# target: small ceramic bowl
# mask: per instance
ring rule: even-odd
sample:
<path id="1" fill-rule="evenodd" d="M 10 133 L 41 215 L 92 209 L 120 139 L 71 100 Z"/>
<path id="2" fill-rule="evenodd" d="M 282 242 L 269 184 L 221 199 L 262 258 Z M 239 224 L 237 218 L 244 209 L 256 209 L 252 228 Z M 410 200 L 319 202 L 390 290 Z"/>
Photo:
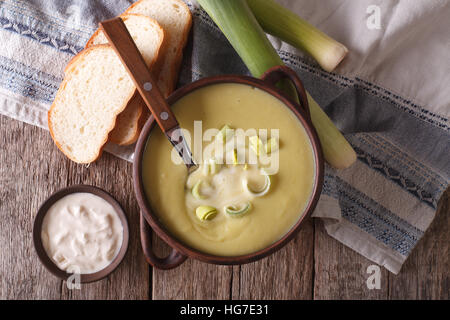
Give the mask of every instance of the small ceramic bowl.
<path id="1" fill-rule="evenodd" d="M 46 214 L 53 204 L 60 199 L 72 193 L 90 193 L 100 197 L 108 202 L 115 210 L 120 220 L 123 227 L 123 235 L 122 244 L 118 254 L 108 266 L 97 272 L 89 274 L 80 274 L 80 282 L 85 283 L 97 281 L 107 276 L 115 270 L 124 258 L 128 247 L 129 237 L 129 231 L 127 218 L 125 213 L 120 205 L 110 194 L 103 190 L 93 186 L 87 185 L 75 185 L 60 190 L 50 196 L 40 207 L 34 220 L 33 233 L 33 240 L 35 249 L 40 260 L 45 267 L 54 275 L 66 281 L 72 274 L 58 268 L 48 255 L 45 250 L 42 242 L 41 235 L 43 221 Z"/>

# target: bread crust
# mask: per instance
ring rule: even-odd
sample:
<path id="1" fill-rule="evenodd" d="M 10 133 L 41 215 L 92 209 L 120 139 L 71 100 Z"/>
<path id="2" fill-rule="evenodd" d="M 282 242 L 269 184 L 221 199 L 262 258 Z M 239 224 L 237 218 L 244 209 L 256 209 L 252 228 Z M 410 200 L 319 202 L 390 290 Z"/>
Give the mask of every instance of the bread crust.
<path id="1" fill-rule="evenodd" d="M 188 20 L 182 34 L 182 41 L 177 49 L 176 56 L 167 85 L 168 90 L 163 92 L 163 96 L 166 98 L 173 92 L 178 78 L 177 76 L 181 65 L 183 55 L 183 51 L 188 39 L 189 33 L 192 26 L 192 15 L 187 5 L 181 0 L 173 0 L 185 9 L 188 14 Z M 120 141 L 111 141 L 120 145 L 129 145 L 136 142 L 143 126 L 146 122 L 150 114 L 142 101 L 142 112 L 140 117 L 137 122 L 134 136 L 127 141 L 126 140 Z M 159 77 L 164 61 L 165 53 L 168 48 L 170 34 L 164 34 L 164 40 L 160 48 L 158 58 L 151 72 Z M 139 0 L 130 6 L 120 17 L 136 14 L 129 12 L 142 2 L 150 0 Z M 146 17 L 153 19 L 147 16 Z"/>
<path id="2" fill-rule="evenodd" d="M 135 142 L 138 139 L 136 138 L 139 134 L 139 122 L 145 110 L 145 106 L 143 105 L 140 97 L 137 91 L 133 96 L 122 113 L 118 117 L 118 121 L 116 127 L 111 131 L 109 141 L 114 143 L 118 145 L 129 145 Z M 130 108 L 137 108 L 137 117 L 134 119 L 132 124 L 133 126 L 132 134 L 129 134 L 125 136 L 117 132 L 120 128 L 121 122 L 126 121 L 125 119 L 121 120 L 120 118 L 122 114 L 126 112 Z"/>
<path id="3" fill-rule="evenodd" d="M 171 68 L 170 80 L 168 81 L 167 92 L 163 92 L 163 96 L 164 95 L 166 99 L 174 90 L 176 83 L 178 79 L 177 75 L 179 71 L 181 64 L 183 55 L 183 51 L 188 39 L 189 34 L 192 24 L 192 15 L 190 11 L 188 6 L 181 0 L 172 0 L 177 2 L 180 6 L 184 8 L 188 14 L 188 20 L 182 34 L 182 41 L 181 45 L 177 49 L 176 58 L 173 64 L 173 68 Z M 124 14 L 131 14 L 130 11 L 143 2 L 150 1 L 152 0 L 138 0 L 125 10 Z"/>
<path id="4" fill-rule="evenodd" d="M 170 71 L 171 73 L 166 84 L 167 92 L 165 89 L 162 95 L 166 98 L 173 92 L 178 79 L 177 75 L 179 71 L 182 62 L 183 50 L 187 42 L 192 23 L 192 15 L 187 5 L 182 0 L 173 0 L 176 2 L 188 13 L 188 20 L 181 37 L 182 41 L 177 49 L 176 58 Z M 119 145 L 123 145 L 123 146 L 132 144 L 136 142 L 140 134 L 142 128 L 148 118 L 149 114 L 146 107 L 141 100 L 141 107 L 142 111 L 140 116 L 134 125 L 135 126 L 134 135 L 128 140 L 124 139 L 120 140 L 113 138 L 110 141 Z M 159 77 L 164 61 L 165 52 L 168 48 L 170 34 L 164 34 L 164 39 L 159 50 L 156 61 L 151 69 L 153 74 Z M 144 16 L 158 23 L 155 19 L 144 15 L 130 12 L 139 3 L 150 0 L 139 0 L 133 4 L 120 16 L 123 18 L 132 15 Z M 89 46 L 94 40 L 94 38 L 99 31 L 98 29 L 88 42 Z M 134 97 L 132 99 L 142 99 Z"/>
<path id="5" fill-rule="evenodd" d="M 157 64 L 159 59 L 158 58 L 164 45 L 166 36 L 164 31 L 163 29 L 156 20 L 144 15 L 138 14 L 131 13 L 127 14 L 123 14 L 119 16 L 125 21 L 126 20 L 131 16 L 137 16 L 146 18 L 152 24 L 156 26 L 161 39 L 160 43 L 158 47 L 158 51 L 156 52 L 155 57 L 151 63 L 151 65 L 153 65 Z M 99 27 L 92 35 L 87 42 L 84 49 L 91 47 L 101 31 Z M 64 69 L 64 73 L 66 73 L 76 58 L 77 56 L 76 54 L 68 63 Z"/>
<path id="6" fill-rule="evenodd" d="M 142 112 L 139 118 L 138 122 L 136 126 L 136 129 L 133 136 L 125 143 L 121 144 L 123 146 L 130 145 L 136 142 L 138 139 L 140 135 L 141 131 L 143 127 L 147 121 L 150 115 L 150 111 L 145 107 L 143 107 Z"/>
<path id="7" fill-rule="evenodd" d="M 156 52 L 153 60 L 148 65 L 149 69 L 151 69 L 154 74 L 158 74 L 162 66 L 162 59 L 158 58 L 161 57 L 165 51 L 167 44 L 165 32 L 156 20 L 144 15 L 140 14 L 132 13 L 119 15 L 125 21 L 131 17 L 136 16 L 146 18 L 151 24 L 155 26 L 159 34 L 160 39 L 157 52 Z M 139 125 L 141 117 L 146 106 L 141 103 L 138 107 L 138 116 L 133 121 L 133 135 L 121 136 L 117 134 L 114 134 L 114 130 L 121 130 L 120 126 L 125 126 L 129 124 L 120 123 L 122 122 L 119 116 L 116 126 L 113 130 L 110 141 L 116 144 L 121 145 L 129 145 L 135 142 L 140 133 L 140 129 Z M 86 48 L 94 45 L 94 42 L 101 32 L 98 28 L 91 37 L 86 44 Z M 127 106 L 124 110 L 128 107 L 130 107 L 134 102 L 131 100 L 136 99 L 134 95 L 127 104 Z M 135 93 L 138 95 L 138 91 L 136 89 Z"/>
<path id="8" fill-rule="evenodd" d="M 111 48 L 110 44 L 99 44 L 84 49 L 77 54 L 72 60 L 70 65 L 67 69 L 66 74 L 57 92 L 54 100 L 47 114 L 48 126 L 51 136 L 56 145 L 61 152 L 70 159 L 76 163 L 85 164 L 91 163 L 95 161 L 100 157 L 107 142 L 110 134 L 116 124 L 117 116 L 125 109 L 126 105 L 125 103 L 113 116 L 113 120 L 111 127 L 106 130 L 106 134 L 99 147 L 98 153 L 91 159 L 84 161 L 78 161 L 69 154 L 64 151 L 61 145 L 56 138 L 53 131 L 53 123 L 51 117 L 53 110 L 57 104 L 60 93 L 64 90 L 67 83 L 71 78 L 71 72 L 75 69 L 77 61 L 93 50 L 97 50 L 103 48 Z M 133 96 L 135 92 L 132 92 L 127 100 L 130 100 Z"/>
<path id="9" fill-rule="evenodd" d="M 119 145 L 124 146 L 130 145 L 136 142 L 140 134 L 141 130 L 143 126 L 141 124 L 146 122 L 148 115 L 147 108 L 141 97 L 140 98 L 139 93 L 136 89 L 136 96 L 133 97 L 132 100 L 136 99 L 140 101 L 140 112 L 139 116 L 134 123 L 134 131 L 133 135 L 128 135 L 129 139 L 116 139 L 112 136 L 110 141 L 114 143 Z M 150 65 L 149 68 L 154 76 L 159 74 L 163 65 L 163 57 L 167 49 L 168 45 L 168 36 L 156 20 L 152 18 L 145 15 L 133 13 L 124 13 L 119 16 L 122 17 L 126 17 L 135 15 L 145 17 L 153 21 L 160 28 L 163 33 L 163 40 L 156 55 L 155 56 L 157 61 L 153 61 L 153 65 Z M 130 104 L 135 102 L 130 102 Z"/>

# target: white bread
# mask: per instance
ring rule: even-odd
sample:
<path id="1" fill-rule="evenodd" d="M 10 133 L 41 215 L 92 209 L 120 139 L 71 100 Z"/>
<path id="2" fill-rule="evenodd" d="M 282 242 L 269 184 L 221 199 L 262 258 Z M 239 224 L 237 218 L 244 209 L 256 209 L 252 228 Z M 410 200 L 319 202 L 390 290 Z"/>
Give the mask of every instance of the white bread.
<path id="1" fill-rule="evenodd" d="M 153 66 L 157 60 L 160 49 L 164 39 L 164 33 L 163 28 L 159 25 L 157 21 L 147 16 L 138 14 L 123 14 L 121 17 L 126 27 L 137 46 L 146 63 L 149 67 Z M 108 40 L 101 29 L 97 29 L 95 33 L 91 37 L 86 44 L 86 48 L 98 44 L 108 44 Z"/>
<path id="2" fill-rule="evenodd" d="M 182 58 L 183 49 L 186 44 L 192 23 L 192 17 L 189 9 L 185 3 L 181 0 L 139 0 L 129 7 L 124 14 L 134 13 L 144 15 L 154 19 L 161 25 L 165 32 L 166 40 L 164 52 L 161 57 L 162 61 L 161 70 L 158 75 L 157 81 L 160 89 L 164 96 L 167 97 L 173 92 L 178 78 L 178 73 Z"/>
<path id="3" fill-rule="evenodd" d="M 63 153 L 72 160 L 78 163 L 89 163 L 94 161 L 99 157 L 111 131 L 115 125 L 117 115 L 122 112 L 133 95 L 136 89 L 133 82 L 112 47 L 108 45 L 95 45 L 80 52 L 67 68 L 65 77 L 57 93 L 53 103 L 48 113 L 48 124 L 52 138 Z"/>
<path id="4" fill-rule="evenodd" d="M 136 90 L 135 94 L 128 103 L 125 109 L 118 115 L 115 128 L 112 131 L 109 136 L 109 141 L 119 145 L 129 145 L 135 142 L 138 138 L 142 128 L 148 118 L 149 113 L 147 108 L 144 102 Z"/>
<path id="5" fill-rule="evenodd" d="M 161 63 L 157 63 L 162 59 L 157 59 L 163 46 L 164 40 L 164 32 L 160 25 L 153 19 L 147 16 L 135 14 L 127 14 L 121 16 L 130 34 L 135 42 L 147 65 L 153 72 L 158 72 Z M 117 118 L 116 126 L 110 134 L 109 140 L 119 145 L 128 145 L 134 143 L 137 139 L 140 133 L 141 128 L 147 117 L 147 113 L 143 111 L 146 107 L 136 90 L 136 95 L 128 102 L 127 106 L 124 110 Z M 86 47 L 99 44 L 105 44 L 109 42 L 102 31 L 98 29 L 87 43 Z"/>

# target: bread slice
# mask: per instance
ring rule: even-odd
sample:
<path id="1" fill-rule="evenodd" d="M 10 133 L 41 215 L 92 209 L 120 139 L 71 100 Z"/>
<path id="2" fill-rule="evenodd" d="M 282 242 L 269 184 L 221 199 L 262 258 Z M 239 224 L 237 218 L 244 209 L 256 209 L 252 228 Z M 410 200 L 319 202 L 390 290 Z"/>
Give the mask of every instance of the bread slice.
<path id="1" fill-rule="evenodd" d="M 178 73 L 182 58 L 183 49 L 186 44 L 192 23 L 192 17 L 189 9 L 185 3 L 181 0 L 139 0 L 129 7 L 124 14 L 128 14 L 135 13 L 147 16 L 156 20 L 165 31 L 166 39 L 164 54 L 162 57 L 162 66 L 157 78 L 158 85 L 164 96 L 167 97 L 173 92 L 178 78 Z"/>
<path id="2" fill-rule="evenodd" d="M 160 25 L 153 19 L 147 16 L 135 14 L 126 14 L 121 16 L 126 26 L 148 66 L 156 75 L 161 66 L 161 59 L 157 59 L 163 47 L 164 39 L 164 32 Z M 139 136 L 143 121 L 145 105 L 136 90 L 136 95 L 130 100 L 127 106 L 124 110 L 117 118 L 116 126 L 111 133 L 109 140 L 119 145 L 128 145 L 134 143 Z M 98 29 L 87 43 L 86 47 L 99 44 L 105 44 L 109 42 L 102 31 Z"/>
<path id="3" fill-rule="evenodd" d="M 89 47 L 80 52 L 67 68 L 65 76 L 48 113 L 48 124 L 52 138 L 63 153 L 72 160 L 78 163 L 90 163 L 94 161 L 100 156 L 109 134 L 115 126 L 116 118 L 125 108 L 128 102 L 134 94 L 136 89 L 134 84 L 112 47 L 105 44 Z"/>
<path id="4" fill-rule="evenodd" d="M 109 141 L 110 141 L 119 145 L 129 145 L 133 143 L 138 139 L 140 132 L 147 117 L 145 112 L 147 108 L 144 102 L 138 92 L 135 92 L 135 94 L 129 102 L 123 112 L 118 115 L 115 128 L 112 131 L 109 136 Z"/>
<path id="5" fill-rule="evenodd" d="M 160 49 L 163 43 L 164 37 L 164 31 L 157 21 L 147 16 L 138 14 L 125 14 L 121 16 L 130 34 L 148 66 L 151 67 L 156 63 Z M 87 42 L 86 47 L 99 44 L 108 44 L 108 40 L 101 29 L 97 29 L 96 31 Z"/>

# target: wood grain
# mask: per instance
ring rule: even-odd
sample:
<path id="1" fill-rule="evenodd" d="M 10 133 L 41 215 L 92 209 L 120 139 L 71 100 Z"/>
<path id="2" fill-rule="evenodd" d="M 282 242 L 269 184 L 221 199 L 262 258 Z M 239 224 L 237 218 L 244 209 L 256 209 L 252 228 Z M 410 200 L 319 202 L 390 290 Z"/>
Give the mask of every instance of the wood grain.
<path id="1" fill-rule="evenodd" d="M 2 220 L 0 236 L 2 247 L 0 251 L 0 298 L 17 299 L 77 299 L 81 298 L 98 299 L 147 299 L 149 295 L 149 268 L 142 257 L 138 236 L 138 213 L 133 193 L 130 164 L 105 153 L 100 160 L 88 168 L 70 161 L 56 148 L 47 131 L 0 116 L 0 132 L 2 139 L 2 151 L 0 155 L 1 188 L 0 193 L 0 216 Z M 121 203 L 127 213 L 130 227 L 130 242 L 127 255 L 117 270 L 105 279 L 95 283 L 81 285 L 81 290 L 68 290 L 64 283 L 49 273 L 40 263 L 34 251 L 32 240 L 32 222 L 39 205 L 52 193 L 61 188 L 78 183 L 97 185 L 109 192 Z"/>
<path id="2" fill-rule="evenodd" d="M 321 221 L 316 219 L 315 224 L 315 268 L 314 291 L 314 299 L 336 299 L 340 300 L 357 299 L 387 299 L 388 283 L 388 271 L 383 268 L 380 269 L 381 273 L 381 289 L 368 289 L 366 283 L 369 274 L 367 274 L 367 267 L 375 264 L 328 235 Z"/>
<path id="3" fill-rule="evenodd" d="M 48 135 L 43 135 L 41 129 L 1 116 L 0 121 L 1 150 L 0 157 L 0 230 L 0 242 L 1 246 L 0 255 L 0 297 L 4 299 L 33 299 L 40 298 L 59 299 L 61 295 L 61 281 L 54 277 L 49 276 L 47 271 L 42 267 L 34 251 L 32 236 L 33 218 L 39 206 L 48 195 L 62 187 L 67 186 L 69 161 L 59 156 L 58 151 L 51 147 L 51 140 Z"/>
<path id="4" fill-rule="evenodd" d="M 272 255 L 259 261 L 253 263 L 235 267 L 233 278 L 233 299 L 312 299 L 313 295 L 313 275 L 314 263 L 313 259 L 314 241 L 314 227 L 313 220 L 309 219 L 305 223 L 297 236 L 283 248 Z"/>
<path id="5" fill-rule="evenodd" d="M 177 269 L 166 271 L 150 269 L 144 260 L 139 241 L 138 210 L 133 190 L 131 164 L 104 153 L 99 161 L 89 167 L 78 165 L 66 159 L 54 145 L 47 131 L 5 117 L 0 115 L 0 137 L 1 141 L 0 166 L 0 299 L 235 299 L 450 299 L 450 190 L 446 191 L 440 202 L 436 219 L 407 260 L 399 275 L 394 275 L 381 268 L 381 290 L 368 290 L 366 268 L 373 263 L 328 236 L 320 221 L 310 221 L 292 242 L 275 254 L 258 262 L 240 266 L 219 266 L 188 260 Z M 127 211 L 130 227 L 130 244 L 126 258 L 117 270 L 107 278 L 95 283 L 82 285 L 81 290 L 69 290 L 64 283 L 45 270 L 38 260 L 32 244 L 32 222 L 39 205 L 53 192 L 63 187 L 79 183 L 96 185 L 112 193 Z M 154 239 L 156 251 L 160 253 L 168 252 L 162 240 Z"/>
<path id="6" fill-rule="evenodd" d="M 208 300 L 212 299 L 225 300 L 230 298 L 232 275 L 232 266 L 219 266 L 205 263 L 191 259 L 187 259 L 184 263 L 175 269 L 169 270 L 163 270 L 153 269 L 152 286 L 152 299 L 158 300 L 165 299 L 173 300 L 178 299 L 195 299 Z M 167 255 L 170 251 L 169 247 L 161 240 L 154 235 L 153 239 L 154 247 L 156 254 L 163 256 Z"/>

